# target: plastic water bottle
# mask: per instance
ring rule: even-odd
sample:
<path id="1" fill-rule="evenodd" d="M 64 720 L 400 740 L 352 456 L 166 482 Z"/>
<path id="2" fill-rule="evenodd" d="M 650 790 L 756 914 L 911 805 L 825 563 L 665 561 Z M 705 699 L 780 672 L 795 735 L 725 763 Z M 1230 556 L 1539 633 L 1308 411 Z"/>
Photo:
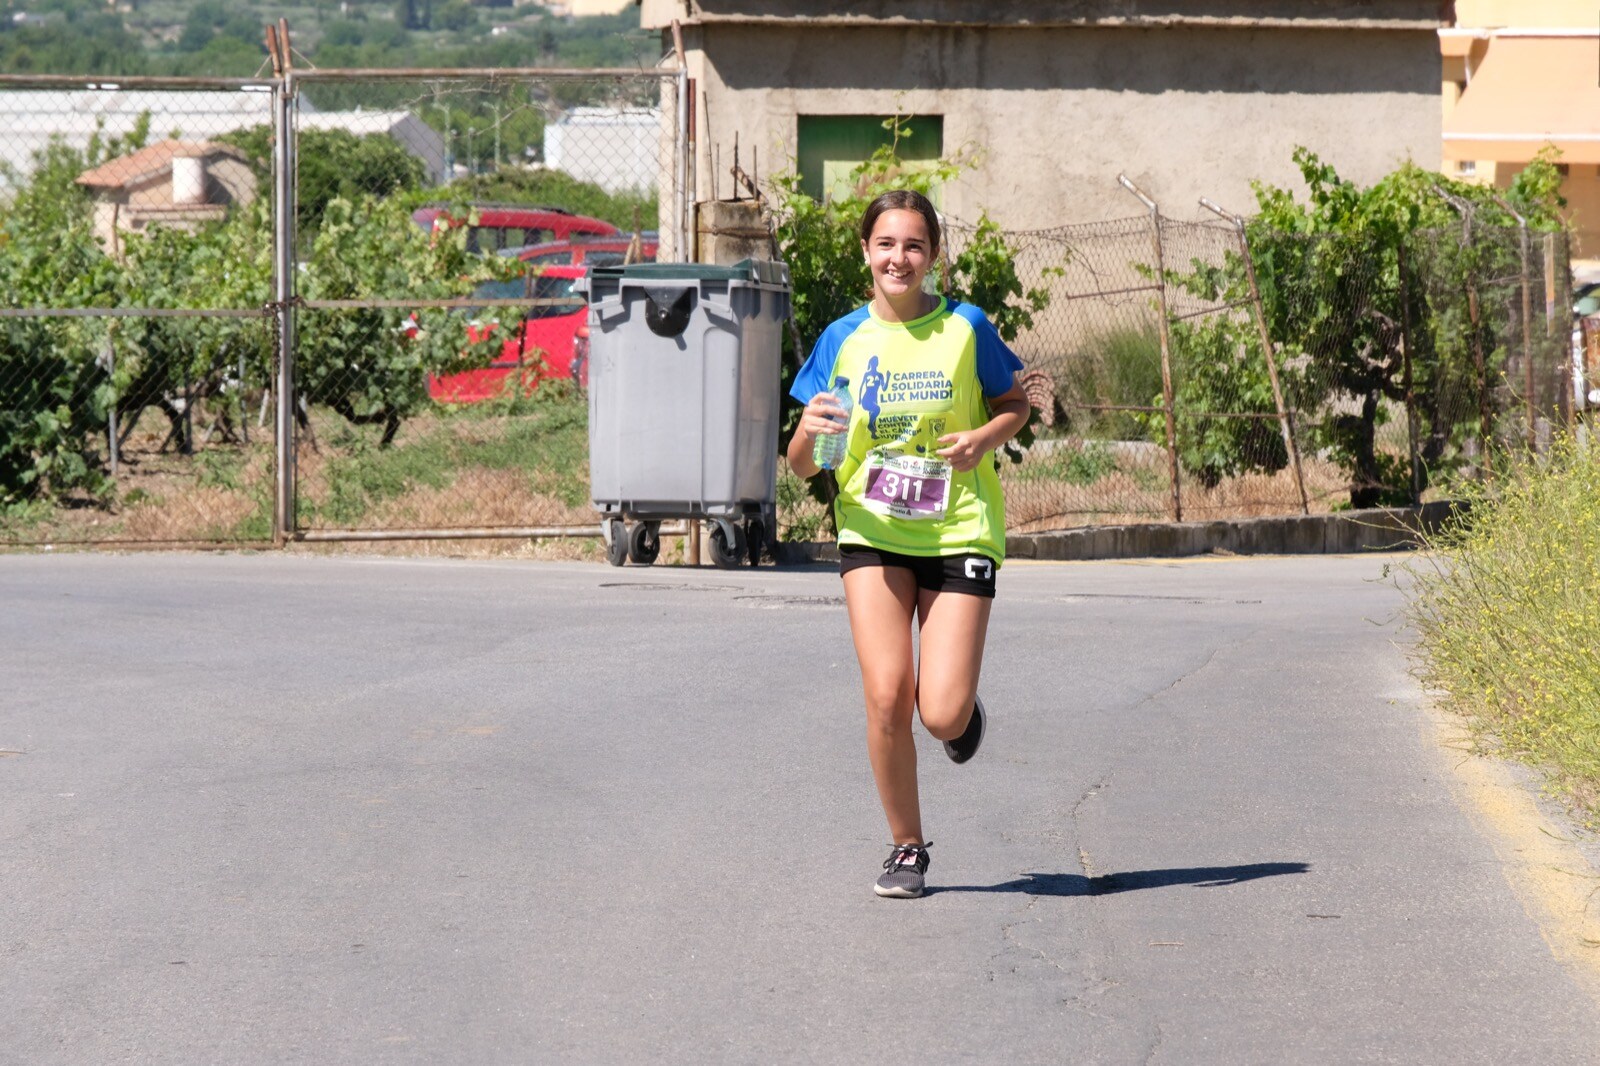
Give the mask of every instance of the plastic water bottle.
<path id="1" fill-rule="evenodd" d="M 813 457 L 818 466 L 824 469 L 837 469 L 847 454 L 847 442 L 848 432 L 836 434 L 819 434 L 814 443 Z M 846 412 L 842 424 L 848 427 L 849 417 L 853 407 L 853 400 L 849 387 L 849 379 L 842 377 L 837 377 L 831 392 L 837 399 L 838 405 Z"/>

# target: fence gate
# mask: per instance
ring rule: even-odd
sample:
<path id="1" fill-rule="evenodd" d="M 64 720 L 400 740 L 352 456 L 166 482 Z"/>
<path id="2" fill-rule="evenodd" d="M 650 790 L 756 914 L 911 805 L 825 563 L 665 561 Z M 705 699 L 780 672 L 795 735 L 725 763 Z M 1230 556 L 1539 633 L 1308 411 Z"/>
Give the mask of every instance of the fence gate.
<path id="1" fill-rule="evenodd" d="M 572 286 L 589 266 L 654 258 L 675 259 L 686 244 L 680 78 L 678 71 L 316 71 L 288 74 L 286 172 L 295 178 L 280 225 L 280 246 L 293 251 L 292 289 L 279 292 L 292 385 L 281 417 L 294 446 L 284 452 L 283 528 L 308 541 L 521 536 L 594 535 L 598 528 L 588 495 L 585 307 Z"/>

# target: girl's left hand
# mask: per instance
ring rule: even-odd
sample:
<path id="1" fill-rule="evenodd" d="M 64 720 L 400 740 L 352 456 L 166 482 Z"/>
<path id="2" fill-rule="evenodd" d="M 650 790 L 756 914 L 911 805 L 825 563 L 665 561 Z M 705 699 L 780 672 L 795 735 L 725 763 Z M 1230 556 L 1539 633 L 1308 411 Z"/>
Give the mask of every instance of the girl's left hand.
<path id="1" fill-rule="evenodd" d="M 948 461 L 957 472 L 967 472 L 975 468 L 987 452 L 981 445 L 978 432 L 974 430 L 944 435 L 938 438 L 938 443 L 949 446 L 938 450 L 934 453 Z"/>

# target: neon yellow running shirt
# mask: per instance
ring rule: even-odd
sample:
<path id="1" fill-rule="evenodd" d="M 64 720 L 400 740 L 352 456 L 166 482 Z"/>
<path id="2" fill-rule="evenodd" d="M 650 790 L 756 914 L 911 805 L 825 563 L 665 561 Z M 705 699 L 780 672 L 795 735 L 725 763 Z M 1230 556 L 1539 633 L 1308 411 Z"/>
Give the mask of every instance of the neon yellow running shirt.
<path id="1" fill-rule="evenodd" d="M 981 427 L 990 419 L 986 400 L 1009 391 L 1022 364 L 979 308 L 942 299 L 935 311 L 908 323 L 887 322 L 872 314 L 870 303 L 829 325 L 794 380 L 790 395 L 804 405 L 820 392 L 831 392 L 836 378 L 847 377 L 853 401 L 846 456 L 838 471 L 840 490 L 835 503 L 840 545 L 863 545 L 909 555 L 932 556 L 978 552 L 1000 563 L 1004 559 L 1005 525 L 1002 492 L 992 456 L 985 456 L 973 470 L 959 473 L 937 455 L 940 436 Z"/>

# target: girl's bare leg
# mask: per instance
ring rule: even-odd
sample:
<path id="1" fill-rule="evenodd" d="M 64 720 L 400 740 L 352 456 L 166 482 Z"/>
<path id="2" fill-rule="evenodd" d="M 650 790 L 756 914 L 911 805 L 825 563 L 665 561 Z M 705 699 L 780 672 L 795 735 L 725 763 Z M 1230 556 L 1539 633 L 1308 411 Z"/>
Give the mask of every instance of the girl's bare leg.
<path id="1" fill-rule="evenodd" d="M 916 700 L 916 673 L 913 656 L 912 621 L 917 609 L 917 584 L 910 570 L 891 567 L 859 567 L 843 575 L 852 634 L 861 670 L 867 715 L 867 737 L 870 762 L 894 843 L 923 843 L 917 784 L 917 768 L 912 723 Z"/>
<path id="2" fill-rule="evenodd" d="M 917 611 L 921 626 L 919 666 L 916 685 L 916 700 L 923 725 L 932 736 L 944 742 L 960 736 L 969 722 L 977 689 L 992 599 L 962 593 L 919 590 Z"/>

